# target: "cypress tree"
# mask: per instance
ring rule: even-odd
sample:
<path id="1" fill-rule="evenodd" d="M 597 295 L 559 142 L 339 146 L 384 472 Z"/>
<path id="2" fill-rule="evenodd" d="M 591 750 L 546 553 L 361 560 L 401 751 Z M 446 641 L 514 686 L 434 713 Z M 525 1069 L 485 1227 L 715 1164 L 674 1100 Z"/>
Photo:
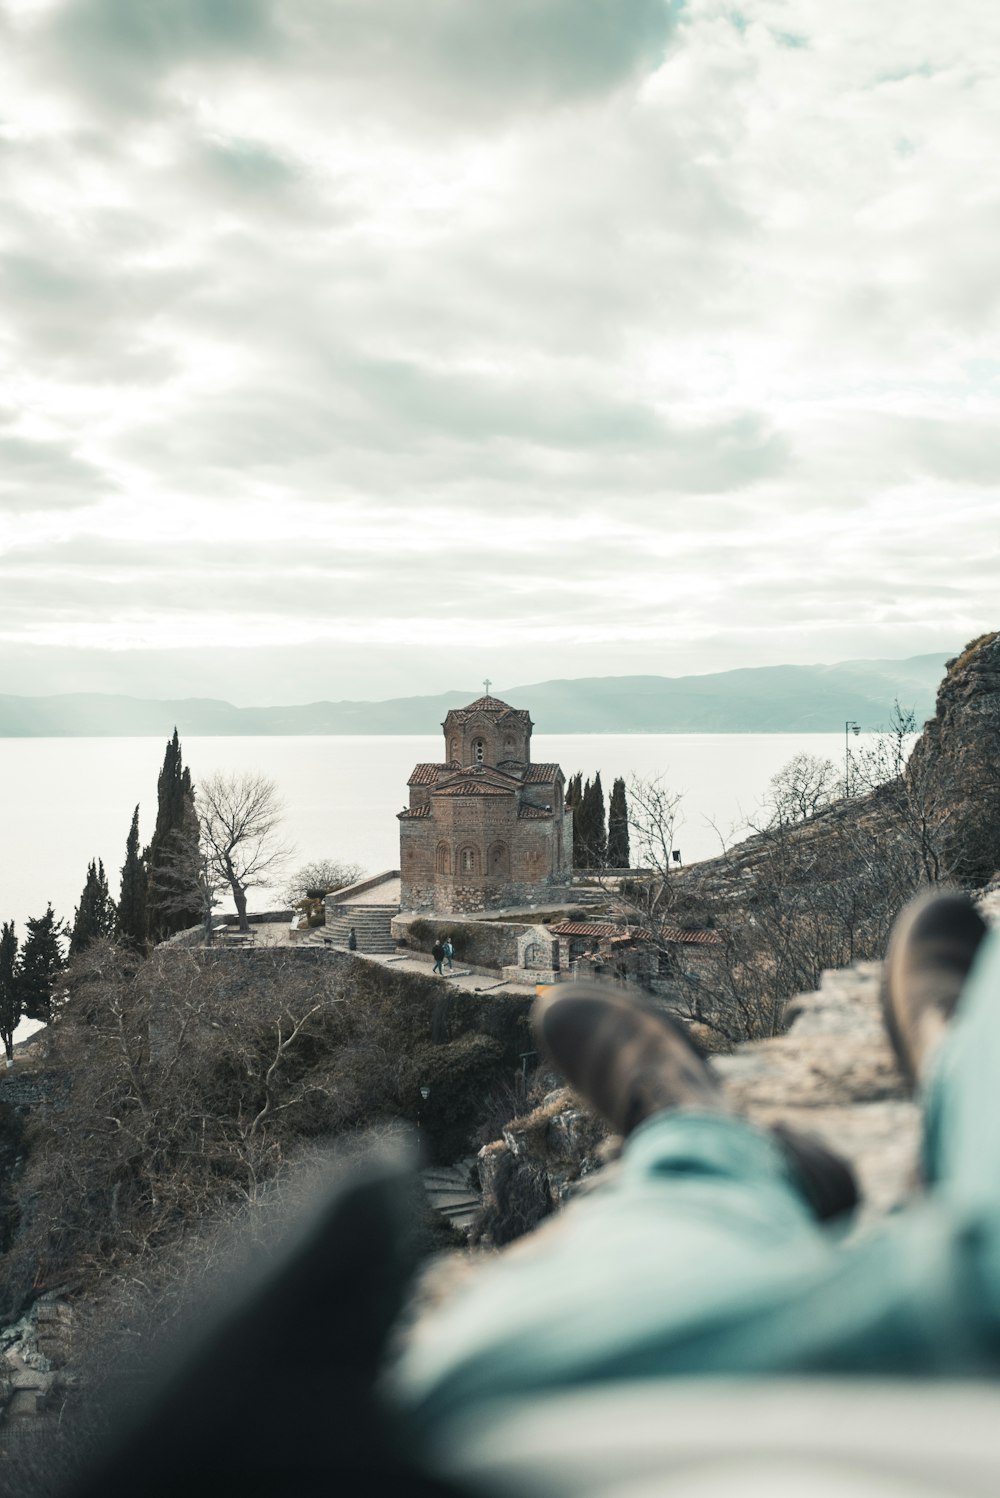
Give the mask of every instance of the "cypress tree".
<path id="1" fill-rule="evenodd" d="M 62 923 L 57 922 L 50 903 L 43 917 L 27 920 L 27 934 L 22 948 L 17 978 L 22 1013 L 25 1017 L 48 1022 L 51 1011 L 51 996 L 54 979 L 66 964 L 60 941 L 66 934 Z"/>
<path id="2" fill-rule="evenodd" d="M 608 815 L 608 841 L 607 860 L 610 868 L 628 868 L 630 864 L 630 854 L 627 805 L 624 779 L 618 778 L 614 780 Z"/>
<path id="3" fill-rule="evenodd" d="M 148 873 L 147 896 L 147 932 L 151 942 L 158 942 L 191 924 L 201 905 L 197 889 L 199 866 L 199 827 L 190 772 L 184 765 L 176 726 L 172 738 L 168 741 L 158 781 L 158 805 L 155 829 L 146 857 Z"/>
<path id="4" fill-rule="evenodd" d="M 579 861 L 577 866 L 590 869 L 603 867 L 605 861 L 606 849 L 605 806 L 599 771 L 592 782 L 588 779 L 584 785 L 579 810 L 575 813 L 574 832 L 579 822 L 579 840 L 574 836 L 574 845 Z"/>
<path id="5" fill-rule="evenodd" d="M 117 911 L 116 932 L 120 941 L 134 950 L 142 950 L 145 945 L 147 930 L 146 906 L 148 873 L 140 848 L 139 837 L 139 805 L 135 809 L 126 844 L 126 858 L 121 870 L 120 896 Z"/>
<path id="6" fill-rule="evenodd" d="M 111 936 L 115 933 L 117 913 L 115 905 L 110 896 L 103 861 L 97 860 L 89 863 L 87 877 L 80 901 L 75 911 L 70 937 L 69 957 L 74 957 L 96 939 L 103 936 Z"/>
<path id="7" fill-rule="evenodd" d="M 572 863 L 574 868 L 582 868 L 581 815 L 581 806 L 583 794 L 582 785 L 582 772 L 577 772 L 570 776 L 567 784 L 565 796 L 565 807 L 573 812 L 573 854 Z"/>
<path id="8" fill-rule="evenodd" d="M 589 843 L 589 823 L 591 812 L 591 790 L 589 778 L 584 784 L 580 775 L 579 780 L 579 800 L 574 812 L 574 866 L 581 869 L 589 867 L 588 849 Z"/>
<path id="9" fill-rule="evenodd" d="M 589 863 L 591 867 L 599 868 L 605 866 L 607 851 L 607 838 L 605 801 L 600 773 L 598 770 L 591 788 L 591 804 L 588 820 L 588 841 Z"/>
<path id="10" fill-rule="evenodd" d="M 0 1036 L 3 1042 L 6 1057 L 9 1061 L 13 1056 L 13 1035 L 21 1016 L 21 995 L 17 975 L 17 962 L 18 944 L 13 922 L 5 922 L 0 930 Z"/>

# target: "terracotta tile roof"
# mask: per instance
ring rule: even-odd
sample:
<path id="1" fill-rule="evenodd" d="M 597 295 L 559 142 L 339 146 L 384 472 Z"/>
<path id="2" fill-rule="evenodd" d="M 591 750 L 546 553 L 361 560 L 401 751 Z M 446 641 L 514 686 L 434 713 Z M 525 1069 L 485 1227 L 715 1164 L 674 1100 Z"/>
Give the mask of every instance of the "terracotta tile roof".
<path id="1" fill-rule="evenodd" d="M 518 815 L 519 819 L 549 819 L 552 814 L 550 810 L 528 804 L 524 804 L 520 807 Z"/>
<path id="2" fill-rule="evenodd" d="M 554 934 L 558 935 L 603 938 L 621 937 L 628 934 L 620 925 L 604 922 L 583 922 L 566 921 L 550 925 L 548 929 Z"/>
<path id="3" fill-rule="evenodd" d="M 498 720 L 509 716 L 522 721 L 530 722 L 530 715 L 527 710 L 514 708 L 505 702 L 492 696 L 485 696 L 477 699 L 463 708 L 451 709 L 445 718 L 463 722 L 472 714 L 485 713 L 495 716 Z"/>
<path id="4" fill-rule="evenodd" d="M 715 931 L 692 931 L 677 929 L 670 929 L 660 932 L 660 940 L 674 943 L 708 945 L 722 945 L 722 937 Z"/>
<path id="5" fill-rule="evenodd" d="M 633 930 L 605 922 L 578 922 L 566 921 L 549 926 L 549 930 L 555 935 L 591 937 L 608 940 L 612 943 L 639 940 L 651 940 L 649 933 L 640 929 Z M 721 945 L 722 940 L 718 933 L 711 931 L 687 931 L 676 928 L 665 928 L 658 933 L 657 941 L 673 944 Z"/>
<path id="6" fill-rule="evenodd" d="M 430 805 L 426 804 L 412 808 L 404 808 L 398 815 L 399 819 L 412 819 L 429 817 L 431 813 Z"/>
<path id="7" fill-rule="evenodd" d="M 532 763 L 527 766 L 524 777 L 525 784 L 550 784 L 554 782 L 560 772 L 560 766 L 555 763 Z"/>
<path id="8" fill-rule="evenodd" d="M 511 788 L 487 781 L 462 779 L 437 788 L 433 794 L 437 797 L 512 797 L 514 793 Z"/>
<path id="9" fill-rule="evenodd" d="M 514 711 L 509 704 L 490 695 L 486 695 L 477 699 L 460 710 L 469 713 L 479 711 L 493 711 L 497 710 L 508 711 Z"/>
<path id="10" fill-rule="evenodd" d="M 427 763 L 421 763 L 416 765 L 407 783 L 411 785 L 435 784 L 437 780 L 439 771 L 448 768 L 443 765 Z"/>

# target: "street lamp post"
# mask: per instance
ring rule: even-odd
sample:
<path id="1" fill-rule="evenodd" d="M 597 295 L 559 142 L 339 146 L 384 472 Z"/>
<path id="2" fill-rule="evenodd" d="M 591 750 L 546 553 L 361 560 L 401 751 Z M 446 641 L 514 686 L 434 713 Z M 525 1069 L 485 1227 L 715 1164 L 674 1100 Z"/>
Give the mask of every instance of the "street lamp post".
<path id="1" fill-rule="evenodd" d="M 849 743 L 850 735 L 858 736 L 860 732 L 860 725 L 855 720 L 845 720 L 845 798 L 850 796 L 850 762 Z"/>
<path id="2" fill-rule="evenodd" d="M 419 1085 L 419 1092 L 422 1103 L 418 1106 L 417 1115 L 417 1141 L 418 1149 L 422 1154 L 422 1139 L 421 1126 L 423 1114 L 423 1106 L 428 1100 L 431 1093 L 431 1088 L 428 1083 L 424 1082 Z"/>

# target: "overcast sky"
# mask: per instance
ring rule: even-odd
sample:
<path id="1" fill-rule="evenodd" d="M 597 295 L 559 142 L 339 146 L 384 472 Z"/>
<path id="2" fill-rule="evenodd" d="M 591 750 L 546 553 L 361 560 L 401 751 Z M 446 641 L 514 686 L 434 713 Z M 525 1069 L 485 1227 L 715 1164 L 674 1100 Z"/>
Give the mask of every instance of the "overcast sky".
<path id="1" fill-rule="evenodd" d="M 1000 212 L 1000 20 L 989 0 L 687 0 L 25 0 L 0 0 L 0 691 L 119 690 L 145 695 L 213 694 L 244 703 L 387 695 L 595 674 L 695 671 L 948 650 L 1000 622 L 997 400 Z"/>

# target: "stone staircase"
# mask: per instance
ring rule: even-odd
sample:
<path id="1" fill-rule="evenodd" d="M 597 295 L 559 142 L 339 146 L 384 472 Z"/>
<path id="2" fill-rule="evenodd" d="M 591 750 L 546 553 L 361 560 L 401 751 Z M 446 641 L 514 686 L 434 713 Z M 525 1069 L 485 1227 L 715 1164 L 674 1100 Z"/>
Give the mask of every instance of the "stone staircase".
<path id="1" fill-rule="evenodd" d="M 337 946 L 347 947 L 351 928 L 355 929 L 358 952 L 370 954 L 390 954 L 396 952 L 396 942 L 391 933 L 391 921 L 398 913 L 398 905 L 378 905 L 367 903 L 340 906 L 335 916 L 328 909 L 323 936 L 324 941 Z"/>
<path id="2" fill-rule="evenodd" d="M 452 1166 L 432 1166 L 421 1171 L 421 1176 L 428 1199 L 432 1207 L 460 1231 L 467 1232 L 481 1206 L 480 1195 L 470 1186 L 470 1173 L 475 1160 L 470 1157 Z"/>

